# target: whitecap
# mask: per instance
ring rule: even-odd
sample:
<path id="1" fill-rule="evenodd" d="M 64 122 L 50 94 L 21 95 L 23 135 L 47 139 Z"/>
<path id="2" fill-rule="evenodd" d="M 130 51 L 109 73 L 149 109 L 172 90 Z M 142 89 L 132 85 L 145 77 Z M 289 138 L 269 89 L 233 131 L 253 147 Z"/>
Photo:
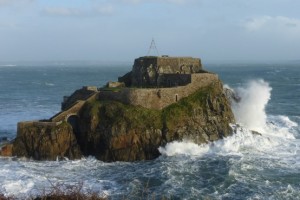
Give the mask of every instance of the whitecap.
<path id="1" fill-rule="evenodd" d="M 55 86 L 55 84 L 53 83 L 45 82 L 45 85 L 48 86 Z"/>
<path id="2" fill-rule="evenodd" d="M 198 145 L 190 141 L 184 141 L 182 142 L 176 141 L 169 143 L 164 147 L 159 147 L 159 150 L 161 154 L 169 156 L 180 155 L 193 155 L 198 156 L 207 153 L 209 149 L 209 145 Z"/>

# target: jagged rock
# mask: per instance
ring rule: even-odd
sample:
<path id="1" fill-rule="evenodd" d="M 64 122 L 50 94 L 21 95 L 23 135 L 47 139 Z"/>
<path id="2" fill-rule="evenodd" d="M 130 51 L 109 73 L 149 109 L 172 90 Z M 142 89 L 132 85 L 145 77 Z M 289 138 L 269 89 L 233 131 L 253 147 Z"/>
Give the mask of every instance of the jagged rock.
<path id="1" fill-rule="evenodd" d="M 2 156 L 9 157 L 13 155 L 13 151 L 12 153 L 13 148 L 13 144 L 9 143 L 5 144 L 0 148 L 0 156 Z"/>
<path id="2" fill-rule="evenodd" d="M 81 153 L 80 148 L 77 143 L 76 138 L 70 125 L 66 123 L 62 123 L 59 125 L 54 126 L 54 125 L 50 123 L 46 126 L 44 122 L 41 127 L 38 122 L 26 124 L 24 123 L 18 125 L 18 131 L 17 136 L 13 144 L 12 154 L 21 157 L 25 157 L 32 158 L 36 160 L 55 160 L 59 158 L 67 157 L 71 159 L 77 159 L 81 158 Z"/>
<path id="3" fill-rule="evenodd" d="M 224 90 L 224 93 L 228 99 L 237 103 L 239 103 L 241 101 L 241 97 L 236 93 L 235 92 L 233 89 L 227 88 L 222 89 Z"/>
<path id="4" fill-rule="evenodd" d="M 251 129 L 251 133 L 254 135 L 257 135 L 262 136 L 262 134 L 256 131 L 252 130 Z"/>
<path id="5" fill-rule="evenodd" d="M 157 158 L 159 156 L 158 147 L 175 140 L 180 140 L 187 139 L 195 142 L 199 144 L 217 140 L 229 135 L 232 133 L 229 123 L 234 122 L 234 117 L 231 111 L 230 106 L 225 96 L 222 92 L 222 84 L 218 82 L 199 90 L 195 93 L 186 98 L 161 110 L 148 109 L 136 106 L 128 105 L 113 101 L 109 102 L 91 101 L 86 104 L 79 116 L 80 120 L 80 132 L 77 136 L 79 144 L 84 155 L 94 155 L 99 159 L 105 161 L 132 161 Z"/>

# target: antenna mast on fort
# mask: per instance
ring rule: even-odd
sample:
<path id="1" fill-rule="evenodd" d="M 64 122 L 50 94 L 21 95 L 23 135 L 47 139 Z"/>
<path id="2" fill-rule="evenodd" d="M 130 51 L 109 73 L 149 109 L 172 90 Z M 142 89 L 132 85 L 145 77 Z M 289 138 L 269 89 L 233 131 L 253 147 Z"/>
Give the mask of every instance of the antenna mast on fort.
<path id="1" fill-rule="evenodd" d="M 147 54 L 147 56 L 150 56 L 150 54 L 152 50 L 155 51 L 156 55 L 159 56 L 159 53 L 156 46 L 154 39 L 152 38 L 151 44 Z"/>

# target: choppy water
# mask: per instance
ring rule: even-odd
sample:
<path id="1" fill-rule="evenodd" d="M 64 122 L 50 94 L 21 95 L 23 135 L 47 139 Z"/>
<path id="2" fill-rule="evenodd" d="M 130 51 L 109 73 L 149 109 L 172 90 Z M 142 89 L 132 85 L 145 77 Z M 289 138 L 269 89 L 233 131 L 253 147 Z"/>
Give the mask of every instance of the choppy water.
<path id="1" fill-rule="evenodd" d="M 104 163 L 91 157 L 75 161 L 41 162 L 11 158 L 0 158 L 0 193 L 23 198 L 41 193 L 52 184 L 66 183 L 67 185 L 82 184 L 84 191 L 95 191 L 102 195 L 107 195 L 114 199 L 135 198 L 144 199 L 165 196 L 174 199 L 300 199 L 300 107 L 299 103 L 300 91 L 300 65 L 292 64 L 271 64 L 227 65 L 207 65 L 206 69 L 217 72 L 222 80 L 230 87 L 235 89 L 244 99 L 240 105 L 233 105 L 235 114 L 240 125 L 233 125 L 236 133 L 232 136 L 210 144 L 200 146 L 187 141 L 170 143 L 165 147 L 160 148 L 161 155 L 157 160 L 128 163 L 121 162 L 111 163 Z M 18 121 L 48 118 L 59 111 L 62 97 L 71 93 L 76 89 L 84 85 L 90 85 L 103 86 L 107 80 L 116 80 L 118 76 L 130 70 L 130 66 L 87 66 L 76 67 L 62 66 L 0 66 L 0 137 L 14 138 Z M 262 136 L 250 134 L 249 129 L 261 132 Z"/>

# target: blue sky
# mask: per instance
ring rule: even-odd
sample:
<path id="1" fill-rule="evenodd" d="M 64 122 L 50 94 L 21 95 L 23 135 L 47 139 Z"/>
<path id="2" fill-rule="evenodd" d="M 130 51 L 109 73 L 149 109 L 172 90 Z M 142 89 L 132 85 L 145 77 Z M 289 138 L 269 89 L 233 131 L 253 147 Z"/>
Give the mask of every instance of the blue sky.
<path id="1" fill-rule="evenodd" d="M 0 61 L 18 61 L 80 60 L 123 61 L 130 61 L 137 57 L 146 55 L 152 38 L 154 38 L 158 49 L 161 54 L 167 54 L 177 56 L 189 56 L 200 57 L 204 60 L 244 60 L 248 61 L 279 60 L 300 60 L 300 0 L 294 0 L 47 0 L 0 0 Z"/>

